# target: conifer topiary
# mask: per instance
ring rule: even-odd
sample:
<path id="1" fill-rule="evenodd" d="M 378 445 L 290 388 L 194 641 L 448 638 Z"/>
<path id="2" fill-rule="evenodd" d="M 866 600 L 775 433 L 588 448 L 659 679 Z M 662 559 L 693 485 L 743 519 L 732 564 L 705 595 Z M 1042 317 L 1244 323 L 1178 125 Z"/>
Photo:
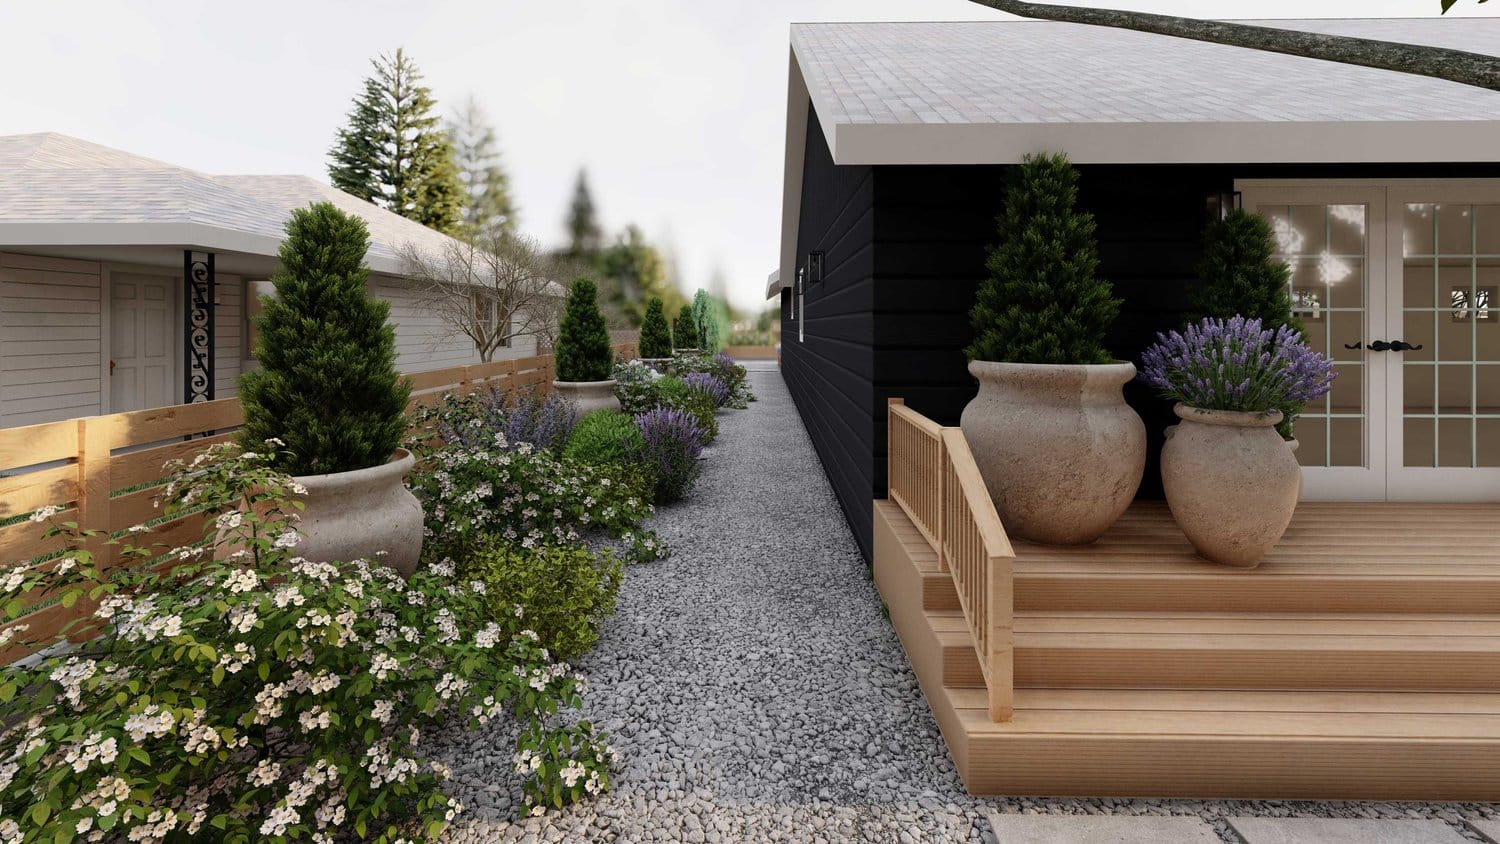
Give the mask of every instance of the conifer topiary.
<path id="1" fill-rule="evenodd" d="M 1105 336 L 1120 312 L 1110 283 L 1096 276 L 1098 260 L 1093 216 L 1076 210 L 1078 175 L 1064 155 L 1027 156 L 1024 163 L 1011 169 L 1002 212 L 997 221 L 999 240 L 991 249 L 986 265 L 991 275 L 982 283 L 970 315 L 975 338 L 966 351 L 971 360 L 1042 364 L 1109 364 L 1115 359 L 1104 347 Z"/>
<path id="2" fill-rule="evenodd" d="M 595 382 L 609 379 L 613 363 L 613 351 L 605 320 L 598 307 L 596 285 L 591 279 L 581 277 L 574 281 L 568 295 L 555 349 L 556 373 L 557 380 L 567 382 Z"/>
<path id="3" fill-rule="evenodd" d="M 1204 234 L 1204 256 L 1198 268 L 1200 279 L 1191 292 L 1191 320 L 1195 322 L 1207 317 L 1229 319 L 1238 316 L 1260 320 L 1264 328 L 1273 330 L 1284 325 L 1301 333 L 1305 327 L 1294 313 L 1289 286 L 1290 268 L 1275 256 L 1276 247 L 1272 230 L 1263 217 L 1242 209 L 1233 209 L 1221 219 L 1210 224 Z M 1277 408 L 1284 414 L 1278 430 L 1285 439 L 1292 439 L 1295 420 L 1305 403 L 1288 401 Z"/>
<path id="4" fill-rule="evenodd" d="M 404 435 L 410 387 L 396 369 L 395 330 L 387 321 L 391 304 L 370 296 L 366 288 L 368 270 L 363 263 L 370 241 L 365 222 L 325 202 L 292 212 L 280 250 L 281 269 L 273 276 L 276 297 L 266 297 L 258 325 L 261 337 L 255 352 L 261 368 L 241 375 L 239 393 L 246 420 L 240 438 L 245 449 L 265 453 L 267 439 L 278 438 L 292 457 L 278 460 L 278 467 L 294 475 L 326 474 L 367 468 L 387 463 Z"/>
<path id="5" fill-rule="evenodd" d="M 672 357 L 672 337 L 664 313 L 664 306 L 660 297 L 652 297 L 649 302 L 642 322 L 639 343 L 639 353 L 642 358 L 655 359 Z"/>
<path id="6" fill-rule="evenodd" d="M 699 340 L 695 320 L 690 306 L 684 303 L 673 325 L 673 346 L 678 349 L 698 349 Z"/>

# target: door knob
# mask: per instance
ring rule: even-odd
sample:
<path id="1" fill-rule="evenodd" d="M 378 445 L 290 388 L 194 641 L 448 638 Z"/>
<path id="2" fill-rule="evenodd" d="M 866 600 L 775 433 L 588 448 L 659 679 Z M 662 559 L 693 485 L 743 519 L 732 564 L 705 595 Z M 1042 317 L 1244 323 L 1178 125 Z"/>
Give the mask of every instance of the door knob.
<path id="1" fill-rule="evenodd" d="M 1352 344 L 1344 344 L 1344 349 L 1355 350 L 1359 349 L 1363 347 L 1362 341 L 1357 341 Z"/>
<path id="2" fill-rule="evenodd" d="M 1372 351 L 1381 352 L 1391 350 L 1395 347 L 1390 343 L 1383 340 L 1378 340 L 1369 344 L 1367 348 Z"/>
<path id="3" fill-rule="evenodd" d="M 116 366 L 116 362 L 111 359 L 109 362 L 109 374 L 112 376 Z"/>

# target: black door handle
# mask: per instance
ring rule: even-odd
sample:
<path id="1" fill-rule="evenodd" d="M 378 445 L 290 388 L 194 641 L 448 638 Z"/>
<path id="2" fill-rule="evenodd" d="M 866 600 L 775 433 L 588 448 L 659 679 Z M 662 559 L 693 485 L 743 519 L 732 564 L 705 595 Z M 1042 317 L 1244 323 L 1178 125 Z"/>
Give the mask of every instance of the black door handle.
<path id="1" fill-rule="evenodd" d="M 1383 340 L 1378 340 L 1369 344 L 1367 348 L 1372 351 L 1382 352 L 1395 349 L 1395 345 Z"/>
<path id="2" fill-rule="evenodd" d="M 1420 350 L 1424 347 L 1420 344 L 1414 345 L 1401 340 L 1395 340 L 1390 345 L 1390 350 L 1398 352 Z"/>
<path id="3" fill-rule="evenodd" d="M 1353 344 L 1344 344 L 1344 349 L 1355 350 L 1359 349 L 1363 347 L 1362 341 L 1357 341 Z"/>

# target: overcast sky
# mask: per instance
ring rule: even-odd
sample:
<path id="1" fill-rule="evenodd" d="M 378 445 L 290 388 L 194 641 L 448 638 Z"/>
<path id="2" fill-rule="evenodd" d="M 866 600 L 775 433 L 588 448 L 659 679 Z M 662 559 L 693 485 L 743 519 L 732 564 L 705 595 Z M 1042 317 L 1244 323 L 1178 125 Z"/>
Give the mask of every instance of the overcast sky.
<path id="1" fill-rule="evenodd" d="M 472 93 L 492 117 L 521 210 L 522 227 L 551 244 L 561 241 L 563 212 L 579 166 L 587 167 L 603 222 L 611 233 L 634 221 L 656 242 L 673 246 L 686 288 L 705 285 L 715 268 L 722 268 L 737 306 L 759 307 L 766 276 L 777 263 L 789 22 L 823 20 L 961 20 L 1005 17 L 963 0 L 332 0 L 224 2 L 11 2 L 0 2 L 0 134 L 57 131 L 211 173 L 297 173 L 327 180 L 325 156 L 374 55 L 403 45 L 418 62 L 441 104 L 454 107 Z M 1242 17 L 1435 16 L 1440 0 L 1094 0 L 1093 4 L 1199 16 Z M 1460 0 L 1453 14 L 1500 15 L 1500 4 Z"/>

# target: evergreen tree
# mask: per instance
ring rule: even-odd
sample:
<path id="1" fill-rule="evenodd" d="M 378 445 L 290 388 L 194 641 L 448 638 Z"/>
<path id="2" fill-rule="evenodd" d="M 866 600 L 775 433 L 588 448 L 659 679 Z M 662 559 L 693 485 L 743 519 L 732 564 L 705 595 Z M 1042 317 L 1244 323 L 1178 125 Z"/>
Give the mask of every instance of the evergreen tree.
<path id="1" fill-rule="evenodd" d="M 722 348 L 721 312 L 724 310 L 716 298 L 703 289 L 698 289 L 695 294 L 691 306 L 692 316 L 699 347 L 708 352 L 716 352 Z M 727 313 L 723 322 L 727 325 Z"/>
<path id="2" fill-rule="evenodd" d="M 365 79 L 363 92 L 355 101 L 345 128 L 340 129 L 332 151 L 329 172 L 334 187 L 442 232 L 453 233 L 459 229 L 466 200 L 464 187 L 460 180 L 450 139 L 440 126 L 430 88 L 420 84 L 422 77 L 415 64 L 400 48 L 393 55 L 372 59 L 375 74 Z"/>
<path id="3" fill-rule="evenodd" d="M 652 297 L 649 302 L 642 322 L 639 343 L 639 353 L 642 358 L 666 358 L 672 355 L 672 339 L 664 313 L 664 306 L 660 297 Z"/>
<path id="4" fill-rule="evenodd" d="M 680 349 L 698 348 L 699 340 L 690 304 L 683 304 L 673 325 L 673 344 L 675 348 Z"/>
<path id="5" fill-rule="evenodd" d="M 638 226 L 629 225 L 616 242 L 597 257 L 596 264 L 603 281 L 601 292 L 603 299 L 631 325 L 640 325 L 645 302 L 652 296 L 665 297 L 667 290 L 665 265 L 659 252 L 645 238 Z"/>
<path id="6" fill-rule="evenodd" d="M 363 262 L 370 242 L 365 222 L 325 202 L 292 212 L 280 251 L 281 267 L 273 277 L 276 296 L 264 298 L 256 354 L 261 367 L 240 376 L 240 396 L 246 418 L 240 441 L 247 450 L 266 451 L 265 439 L 278 437 L 294 457 L 279 467 L 295 475 L 322 474 L 366 468 L 386 463 L 404 435 L 409 385 L 396 371 L 395 329 L 388 323 L 390 303 L 370 297 L 366 289 L 368 271 Z"/>
<path id="7" fill-rule="evenodd" d="M 1285 326 L 1300 332 L 1304 325 L 1294 314 L 1289 287 L 1290 269 L 1284 262 L 1275 258 L 1275 241 L 1270 225 L 1260 216 L 1242 209 L 1233 209 L 1221 220 L 1212 223 L 1205 229 L 1203 258 L 1198 268 L 1200 278 L 1191 295 L 1192 322 L 1206 317 L 1229 318 L 1240 315 L 1261 320 L 1264 328 Z M 1295 420 L 1305 406 L 1301 403 L 1289 403 L 1278 408 L 1284 414 L 1278 429 L 1284 438 L 1291 439 Z"/>
<path id="8" fill-rule="evenodd" d="M 581 276 L 573 284 L 569 292 L 555 347 L 556 375 L 558 381 L 579 382 L 601 381 L 610 378 L 613 361 L 613 351 L 605 320 L 597 305 L 597 290 L 593 281 Z"/>
<path id="9" fill-rule="evenodd" d="M 1096 277 L 1098 261 L 1093 215 L 1076 211 L 1078 175 L 1064 155 L 1029 156 L 1010 170 L 1003 209 L 997 221 L 998 241 L 990 251 L 986 265 L 990 274 L 981 284 L 970 315 L 975 338 L 967 350 L 970 360 L 1048 364 L 1105 364 L 1114 359 L 1104 346 L 1106 334 L 1117 317 L 1120 304 L 1108 282 Z"/>
<path id="10" fill-rule="evenodd" d="M 463 232 L 471 237 L 484 233 L 514 233 L 517 221 L 517 210 L 511 196 L 508 176 L 501 164 L 495 132 L 477 101 L 472 96 L 447 129 L 453 144 L 455 163 L 466 194 L 466 207 L 463 223 Z"/>
<path id="11" fill-rule="evenodd" d="M 580 169 L 565 223 L 570 241 L 563 254 L 568 258 L 592 262 L 597 259 L 603 247 L 603 232 L 597 218 L 597 211 L 588 184 L 586 171 Z"/>

